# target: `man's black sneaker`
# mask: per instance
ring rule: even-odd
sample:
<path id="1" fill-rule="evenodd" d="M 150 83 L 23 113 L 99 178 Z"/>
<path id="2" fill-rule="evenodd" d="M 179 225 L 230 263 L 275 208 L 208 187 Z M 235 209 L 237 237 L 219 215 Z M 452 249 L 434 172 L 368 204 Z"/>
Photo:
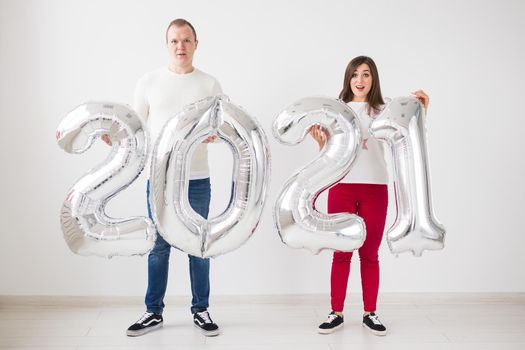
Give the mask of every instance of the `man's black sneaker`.
<path id="1" fill-rule="evenodd" d="M 328 316 L 327 320 L 318 327 L 318 332 L 322 334 L 329 334 L 342 327 L 344 322 L 344 318 L 342 315 L 338 315 L 334 312 L 332 311 Z"/>
<path id="2" fill-rule="evenodd" d="M 207 310 L 201 312 L 197 312 L 193 314 L 193 320 L 196 327 L 198 327 L 205 336 L 216 336 L 220 333 L 218 325 L 213 322 L 210 317 L 210 316 Z"/>
<path id="3" fill-rule="evenodd" d="M 163 319 L 161 315 L 155 314 L 150 312 L 146 312 L 143 316 L 127 329 L 127 336 L 138 336 L 142 335 L 151 331 L 162 327 L 163 323 Z"/>
<path id="4" fill-rule="evenodd" d="M 362 322 L 363 327 L 368 328 L 372 333 L 376 335 L 383 336 L 387 334 L 387 331 L 385 326 L 379 321 L 378 317 L 375 313 L 371 313 L 363 316 L 363 324 Z"/>

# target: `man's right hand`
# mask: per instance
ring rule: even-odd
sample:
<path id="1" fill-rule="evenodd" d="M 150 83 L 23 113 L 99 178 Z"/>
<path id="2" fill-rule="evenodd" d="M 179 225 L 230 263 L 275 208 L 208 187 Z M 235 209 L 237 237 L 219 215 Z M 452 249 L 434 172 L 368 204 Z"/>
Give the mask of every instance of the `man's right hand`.
<path id="1" fill-rule="evenodd" d="M 102 141 L 104 141 L 108 146 L 112 146 L 112 143 L 110 139 L 108 134 L 103 134 L 101 137 Z"/>

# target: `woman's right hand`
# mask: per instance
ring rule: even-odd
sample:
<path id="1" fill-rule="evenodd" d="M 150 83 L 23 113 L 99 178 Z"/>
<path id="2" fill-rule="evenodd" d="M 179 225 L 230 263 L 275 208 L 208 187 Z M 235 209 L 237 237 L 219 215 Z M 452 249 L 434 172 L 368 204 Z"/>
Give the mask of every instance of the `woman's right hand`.
<path id="1" fill-rule="evenodd" d="M 102 141 L 104 141 L 108 146 L 112 146 L 112 143 L 110 139 L 108 134 L 103 134 L 101 137 Z"/>
<path id="2" fill-rule="evenodd" d="M 309 132 L 310 134 L 319 145 L 320 150 L 324 147 L 326 143 L 328 138 L 328 134 L 326 130 L 322 126 L 318 125 L 315 125 L 311 127 Z"/>

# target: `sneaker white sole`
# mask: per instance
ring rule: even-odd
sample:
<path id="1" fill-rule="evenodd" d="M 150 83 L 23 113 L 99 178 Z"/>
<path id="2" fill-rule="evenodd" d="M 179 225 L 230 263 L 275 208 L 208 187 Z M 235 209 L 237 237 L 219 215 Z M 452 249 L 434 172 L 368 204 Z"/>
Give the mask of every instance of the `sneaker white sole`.
<path id="1" fill-rule="evenodd" d="M 373 334 L 379 336 L 383 336 L 387 335 L 387 330 L 383 331 L 379 331 L 372 329 L 369 327 L 364 323 L 362 323 L 362 326 L 367 329 Z"/>
<path id="2" fill-rule="evenodd" d="M 196 324 L 194 322 L 194 326 L 201 331 L 202 334 L 209 337 L 216 336 L 220 334 L 220 329 L 219 329 L 212 331 L 207 331 L 201 328 Z"/>
<path id="3" fill-rule="evenodd" d="M 318 333 L 321 334 L 330 334 L 343 327 L 344 325 L 344 323 L 343 323 L 339 325 L 330 329 L 324 329 L 318 328 Z"/>
<path id="4" fill-rule="evenodd" d="M 140 336 L 150 332 L 157 329 L 161 328 L 163 325 L 163 323 L 159 323 L 159 324 L 149 327 L 134 331 L 132 330 L 127 330 L 126 335 L 132 337 Z"/>

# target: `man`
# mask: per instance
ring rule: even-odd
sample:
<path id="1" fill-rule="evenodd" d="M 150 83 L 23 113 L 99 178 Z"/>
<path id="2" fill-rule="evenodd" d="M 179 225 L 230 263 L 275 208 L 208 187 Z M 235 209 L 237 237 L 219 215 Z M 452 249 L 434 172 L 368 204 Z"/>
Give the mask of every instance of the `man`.
<path id="1" fill-rule="evenodd" d="M 185 19 L 176 19 L 169 24 L 166 33 L 166 41 L 169 54 L 169 66 L 158 69 L 145 75 L 138 81 L 135 93 L 134 109 L 147 123 L 152 144 L 157 140 L 165 123 L 185 106 L 206 97 L 222 93 L 220 85 L 215 78 L 193 67 L 193 57 L 198 44 L 195 28 Z M 128 328 L 127 336 L 138 336 L 161 327 L 163 323 L 162 315 L 164 306 L 163 300 L 166 292 L 170 252 L 171 246 L 158 234 L 154 247 L 148 256 L 148 286 L 145 299 L 147 310 L 141 318 Z M 189 262 L 192 302 L 191 310 L 195 326 L 206 336 L 214 336 L 219 334 L 219 327 L 211 319 L 207 310 L 209 298 L 209 260 L 189 255 Z M 207 143 L 214 140 L 216 136 L 211 136 L 196 148 L 192 159 L 189 186 L 189 201 L 194 210 L 206 219 L 208 217 L 210 198 L 210 184 L 207 154 Z M 151 210 L 148 203 L 148 211 L 151 218 Z M 149 194 L 149 180 L 147 189 Z"/>

